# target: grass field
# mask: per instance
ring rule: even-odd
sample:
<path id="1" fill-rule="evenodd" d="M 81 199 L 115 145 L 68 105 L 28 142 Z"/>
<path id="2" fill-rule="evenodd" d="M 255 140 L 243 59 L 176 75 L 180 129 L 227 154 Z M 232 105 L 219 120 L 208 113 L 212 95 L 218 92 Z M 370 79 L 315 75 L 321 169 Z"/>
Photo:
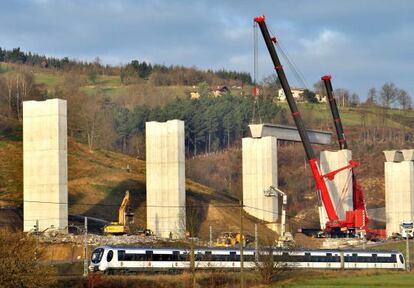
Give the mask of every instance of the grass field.
<path id="1" fill-rule="evenodd" d="M 348 287 L 358 288 L 359 287 L 363 288 L 380 287 L 414 287 L 414 274 L 405 272 L 396 272 L 392 273 L 381 273 L 373 275 L 359 276 L 354 277 L 350 276 L 343 276 L 335 278 L 317 278 L 298 282 L 294 284 L 288 285 L 283 285 L 282 287 L 287 287 L 291 288 L 298 287 L 325 287 L 323 288 L 333 287 L 337 288 Z M 275 285 L 271 287 L 281 287 L 280 285 Z"/>

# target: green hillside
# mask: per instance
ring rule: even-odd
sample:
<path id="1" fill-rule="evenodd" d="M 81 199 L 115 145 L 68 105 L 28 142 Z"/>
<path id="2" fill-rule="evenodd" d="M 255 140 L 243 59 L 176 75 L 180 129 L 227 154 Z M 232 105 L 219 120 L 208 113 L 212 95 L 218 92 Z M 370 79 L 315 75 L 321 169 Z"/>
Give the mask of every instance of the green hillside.
<path id="1" fill-rule="evenodd" d="M 68 122 L 71 139 L 69 147 L 69 186 L 70 212 L 74 214 L 85 214 L 110 220 L 116 219 L 116 209 L 103 209 L 107 203 L 120 203 L 126 189 L 130 190 L 135 201 L 137 225 L 145 225 L 145 215 L 143 207 L 145 200 L 145 164 L 142 160 L 145 156 L 144 126 L 146 121 L 154 120 L 163 121 L 173 118 L 186 120 L 187 188 L 190 202 L 201 201 L 208 204 L 201 214 L 217 226 L 224 224 L 223 229 L 235 230 L 237 226 L 236 210 L 217 209 L 210 203 L 235 203 L 241 192 L 241 138 L 249 135 L 247 125 L 256 117 L 269 122 L 294 125 L 286 103 L 278 103 L 270 94 L 261 98 L 256 102 L 251 96 L 241 96 L 236 88 L 229 95 L 213 98 L 209 91 L 214 88 L 202 83 L 196 89 L 205 94 L 201 100 L 189 100 L 189 94 L 193 87 L 176 85 L 154 85 L 150 79 L 137 79 L 133 83 L 122 84 L 119 75 L 100 74 L 92 81 L 87 73 L 0 63 L 0 82 L 7 86 L 7 78 L 15 81 L 18 74 L 34 81 L 31 98 L 40 99 L 55 97 L 68 98 Z M 348 141 L 355 159 L 361 164 L 355 171 L 363 187 L 368 208 L 384 206 L 383 150 L 412 148 L 414 140 L 414 111 L 385 108 L 373 105 L 339 107 Z M 315 226 L 318 220 L 313 182 L 309 167 L 305 163 L 303 148 L 300 143 L 279 143 L 279 187 L 288 193 L 288 215 L 292 229 L 303 226 Z M 2 198 L 16 199 L 21 206 L 22 190 L 21 119 L 19 106 L 11 106 L 13 117 L 0 116 L 0 194 Z M 332 119 L 327 104 L 298 103 L 306 127 L 333 131 Z M 315 146 L 315 150 L 326 149 L 337 149 L 334 136 L 332 144 L 327 146 Z M 94 147 L 87 147 L 87 133 L 94 135 Z M 6 101 L 0 107 L 5 115 L 10 114 Z M 207 234 L 208 224 L 200 226 L 200 230 Z M 5 94 L 2 99 L 7 99 L 7 89 L 0 90 Z M 125 170 L 129 164 L 133 172 Z M 98 131 L 90 129 L 98 126 Z M 80 203 L 99 205 L 80 205 Z"/>

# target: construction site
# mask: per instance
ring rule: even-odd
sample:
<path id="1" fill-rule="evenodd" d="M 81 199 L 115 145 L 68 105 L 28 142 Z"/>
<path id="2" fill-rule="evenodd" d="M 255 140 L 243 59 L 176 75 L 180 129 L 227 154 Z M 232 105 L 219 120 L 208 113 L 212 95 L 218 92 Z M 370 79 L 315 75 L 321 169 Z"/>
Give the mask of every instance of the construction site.
<path id="1" fill-rule="evenodd" d="M 0 131 L 0 169 L 6 172 L 0 176 L 0 228 L 9 233 L 20 233 L 35 240 L 35 263 L 57 267 L 63 280 L 74 281 L 80 277 L 89 283 L 99 283 L 101 275 L 150 275 L 161 272 L 164 277 L 182 272 L 190 284 L 176 287 L 227 287 L 229 275 L 236 275 L 235 287 L 253 286 L 258 279 L 254 272 L 259 272 L 265 285 L 270 285 L 278 273 L 287 284 L 298 270 L 307 275 L 316 271 L 335 277 L 336 272 L 345 277 L 365 271 L 411 271 L 410 246 L 414 237 L 414 145 L 409 132 L 399 138 L 390 134 L 388 142 L 377 146 L 375 133 L 380 133 L 381 123 L 377 123 L 372 142 L 367 141 L 366 118 L 381 119 L 357 111 L 369 108 L 361 107 L 344 108 L 334 87 L 335 76 L 321 74 L 319 80 L 321 90 L 314 92 L 290 86 L 287 74 L 301 75 L 268 27 L 266 16 L 253 17 L 254 53 L 254 75 L 247 93 L 242 90 L 239 97 L 248 97 L 249 113 L 240 112 L 248 124 L 237 133 L 225 129 L 219 141 L 212 140 L 212 123 L 183 116 L 189 108 L 185 104 L 206 101 L 233 101 L 230 88 L 223 86 L 205 93 L 202 85 L 190 87 L 191 98 L 176 101 L 176 115 L 157 106 L 124 122 L 141 121 L 135 138 L 123 131 L 120 122 L 127 110 L 117 109 L 113 126 L 126 135 L 112 142 L 120 144 L 123 153 L 104 148 L 94 149 L 102 139 L 113 137 L 109 130 L 88 131 L 92 125 L 74 129 L 74 115 L 91 116 L 92 112 L 76 114 L 82 98 L 58 97 L 67 93 L 85 93 L 80 90 L 57 87 L 53 97 L 21 101 L 20 124 Z M 280 90 L 271 91 L 275 96 L 264 109 L 261 102 L 269 86 L 258 83 L 258 47 L 263 45 L 267 50 L 266 61 L 274 70 Z M 201 280 L 210 270 L 225 274 L 223 284 L 196 284 L 196 270 Z M 269 121 L 261 113 L 272 108 L 276 104 L 279 109 Z M 216 118 L 231 124 L 230 111 L 222 115 L 211 113 Z M 311 92 L 316 102 L 303 103 L 303 94 Z M 364 124 L 349 118 L 349 113 L 360 113 Z M 270 265 L 271 279 L 264 280 L 265 264 Z M 133 139 L 134 153 L 128 153 L 127 137 Z M 196 134 L 195 121 L 202 123 L 207 128 Z M 396 113 L 388 118 L 397 123 L 402 123 Z M 101 107 L 115 106 L 105 98 Z M 0 128 L 9 120 L 1 115 Z M 357 142 L 358 133 L 363 135 L 364 141 Z M 285 66 L 295 71 L 286 73 Z M 90 85 L 84 89 L 95 89 Z"/>

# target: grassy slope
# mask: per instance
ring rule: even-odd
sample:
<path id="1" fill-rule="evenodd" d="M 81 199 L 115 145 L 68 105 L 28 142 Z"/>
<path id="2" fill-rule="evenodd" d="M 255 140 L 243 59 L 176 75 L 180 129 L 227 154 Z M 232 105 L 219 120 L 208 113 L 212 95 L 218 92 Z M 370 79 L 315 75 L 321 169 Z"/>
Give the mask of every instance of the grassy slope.
<path id="1" fill-rule="evenodd" d="M 116 220 L 118 206 L 121 202 L 126 190 L 130 190 L 135 216 L 135 226 L 146 226 L 145 199 L 145 162 L 122 154 L 101 150 L 90 152 L 86 146 L 70 140 L 68 153 L 69 201 L 69 214 L 83 214 L 108 220 Z M 227 195 L 221 194 L 212 189 L 187 179 L 186 183 L 187 195 L 187 202 L 201 206 L 200 211 L 201 224 L 198 229 L 202 238 L 207 239 L 210 225 L 214 227 L 214 237 L 218 231 L 233 231 L 238 229 L 239 225 L 238 216 L 238 208 L 225 206 L 237 206 L 237 201 Z M 22 141 L 11 140 L 6 134 L 0 137 L 0 196 L 0 205 L 22 206 Z M 247 217 L 245 227 L 251 234 L 254 230 L 254 219 Z M 267 235 L 272 235 L 268 229 L 260 225 L 261 232 Z M 16 200 L 11 202 L 3 199 L 11 199 Z M 130 172 L 126 169 L 129 164 Z"/>

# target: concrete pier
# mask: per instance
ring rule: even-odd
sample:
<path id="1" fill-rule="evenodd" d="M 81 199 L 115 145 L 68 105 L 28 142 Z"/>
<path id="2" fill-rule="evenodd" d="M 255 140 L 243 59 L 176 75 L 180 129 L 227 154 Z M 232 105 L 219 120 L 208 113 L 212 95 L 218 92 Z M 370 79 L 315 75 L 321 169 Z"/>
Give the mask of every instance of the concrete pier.
<path id="1" fill-rule="evenodd" d="M 179 120 L 171 120 L 163 123 L 157 122 L 146 122 L 146 163 L 147 207 L 147 228 L 151 229 L 157 236 L 180 238 L 184 236 L 186 231 L 185 194 L 185 141 L 184 122 Z"/>
<path id="2" fill-rule="evenodd" d="M 332 180 L 325 179 L 332 202 L 340 219 L 346 219 L 345 211 L 353 211 L 353 193 L 352 172 L 349 168 L 336 174 L 334 179 Z M 343 149 L 345 150 L 331 151 L 321 151 L 320 156 L 320 168 L 322 175 L 349 165 L 349 161 L 352 160 L 352 150 Z M 328 218 L 325 210 L 323 210 L 324 215 L 320 215 L 321 223 L 321 227 L 324 228 Z"/>
<path id="3" fill-rule="evenodd" d="M 414 221 L 414 164 L 413 159 L 414 149 L 410 149 L 408 150 L 398 150 L 384 151 L 386 162 L 384 163 L 385 183 L 385 203 L 386 225 L 387 236 L 390 236 L 394 233 L 400 233 L 400 224 L 405 221 Z"/>
<path id="4" fill-rule="evenodd" d="M 264 191 L 269 189 L 269 186 L 278 187 L 277 176 L 277 139 L 274 137 L 265 137 L 261 138 L 242 138 L 242 149 L 243 189 L 243 200 L 245 207 L 245 211 L 256 218 L 269 222 L 276 222 L 278 219 L 278 197 L 266 197 Z"/>
<path id="5" fill-rule="evenodd" d="M 23 128 L 24 194 L 23 217 L 24 219 L 23 230 L 27 232 L 32 231 L 38 220 L 39 224 L 39 230 L 56 229 L 67 231 L 68 217 L 67 158 L 67 109 L 65 100 L 57 99 L 51 99 L 44 101 L 27 101 L 23 102 Z"/>

